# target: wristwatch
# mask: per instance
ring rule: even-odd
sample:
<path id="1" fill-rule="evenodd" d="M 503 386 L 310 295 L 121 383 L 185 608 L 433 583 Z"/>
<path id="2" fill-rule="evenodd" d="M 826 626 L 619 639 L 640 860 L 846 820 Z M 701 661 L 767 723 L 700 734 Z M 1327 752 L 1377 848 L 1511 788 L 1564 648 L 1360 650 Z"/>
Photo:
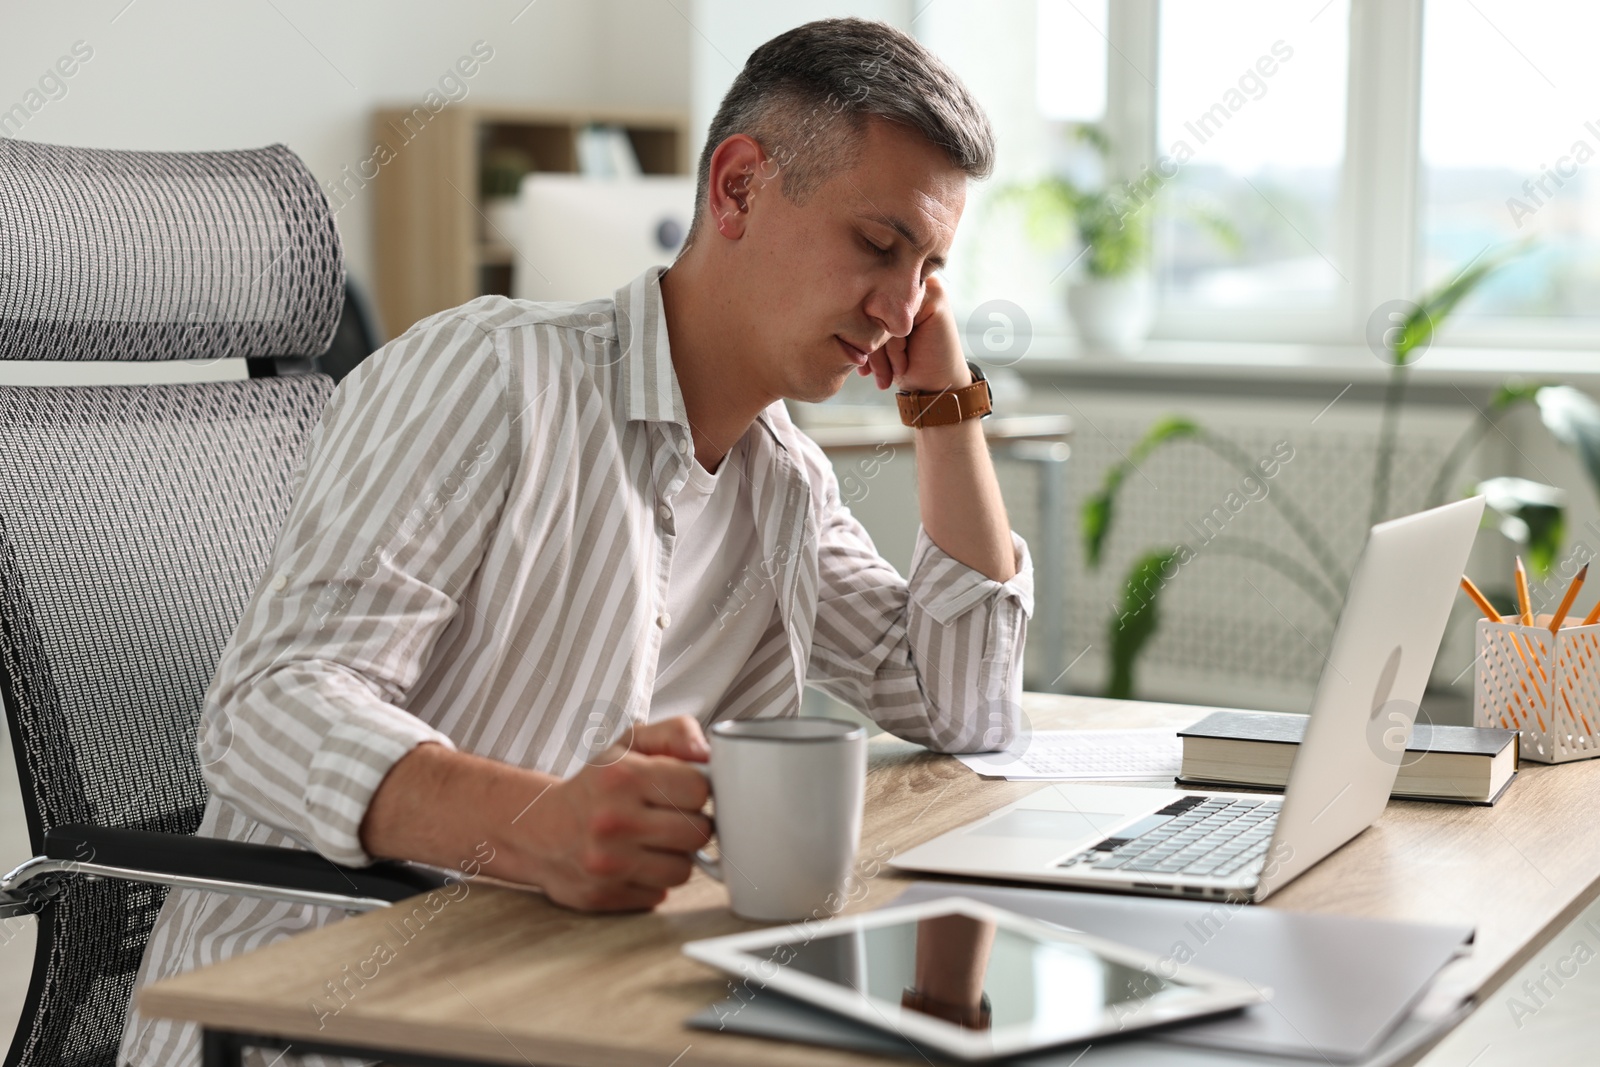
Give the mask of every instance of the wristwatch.
<path id="1" fill-rule="evenodd" d="M 990 1028 L 992 1015 L 990 1000 L 986 992 L 982 993 L 978 1007 L 958 1005 L 936 1000 L 913 987 L 903 989 L 901 1005 L 905 1009 L 939 1018 L 968 1030 L 986 1030 Z"/>
<path id="2" fill-rule="evenodd" d="M 974 382 L 967 387 L 933 392 L 897 392 L 896 398 L 902 423 L 915 428 L 955 424 L 968 419 L 986 417 L 992 413 L 992 393 L 982 371 L 973 361 L 966 361 Z"/>

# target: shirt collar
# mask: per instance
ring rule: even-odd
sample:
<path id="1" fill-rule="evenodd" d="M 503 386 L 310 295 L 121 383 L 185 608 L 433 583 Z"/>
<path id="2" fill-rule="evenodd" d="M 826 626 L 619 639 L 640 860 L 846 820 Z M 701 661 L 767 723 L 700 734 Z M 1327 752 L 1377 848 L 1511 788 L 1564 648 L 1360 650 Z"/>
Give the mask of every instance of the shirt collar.
<path id="1" fill-rule="evenodd" d="M 615 293 L 617 340 L 622 353 L 620 383 L 627 400 L 627 413 L 630 420 L 673 422 L 687 425 L 685 408 L 671 357 L 664 306 L 659 283 L 664 267 L 652 266 Z"/>

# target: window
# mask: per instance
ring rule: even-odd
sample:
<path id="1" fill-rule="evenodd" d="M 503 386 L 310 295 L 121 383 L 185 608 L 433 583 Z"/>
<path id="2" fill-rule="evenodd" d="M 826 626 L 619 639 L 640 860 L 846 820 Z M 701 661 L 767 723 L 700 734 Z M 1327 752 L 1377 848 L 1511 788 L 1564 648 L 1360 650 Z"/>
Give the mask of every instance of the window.
<path id="1" fill-rule="evenodd" d="M 1600 73 L 1590 52 L 1600 30 L 1600 9 L 1589 0 L 1436 0 L 1425 7 L 1422 64 L 1418 270 L 1425 285 L 1443 282 L 1490 247 L 1531 237 L 1538 243 L 1473 294 L 1461 313 L 1482 318 L 1545 319 L 1600 326 L 1600 108 Z"/>
<path id="2" fill-rule="evenodd" d="M 1105 115 L 1107 76 L 1106 32 L 1109 0 L 1038 0 L 1036 51 L 1036 96 L 1041 117 L 1056 122 L 1100 123 Z"/>
<path id="3" fill-rule="evenodd" d="M 1053 174 L 1092 175 L 1070 133 L 1081 122 L 1102 125 L 1113 146 L 1109 173 L 1150 190 L 1151 257 L 1159 304 L 1154 337 L 1291 341 L 1360 345 L 1372 309 L 1441 284 L 1486 251 L 1527 238 L 1533 246 L 1473 295 L 1442 336 L 1448 344 L 1592 346 L 1600 341 L 1600 105 L 1600 71 L 1586 51 L 1600 36 L 1600 6 L 1588 0 L 1036 0 L 1000 7 L 980 0 L 942 0 L 919 7 L 913 30 L 956 67 L 990 112 L 1002 142 L 994 188 Z M 1059 329 L 1061 271 L 1074 250 L 1030 248 L 1014 230 L 968 207 L 980 222 L 960 289 L 980 300 L 1002 295 L 1044 310 L 1034 324 Z M 1028 41 L 1025 51 L 997 45 L 997 34 Z"/>
<path id="4" fill-rule="evenodd" d="M 1243 308 L 1331 308 L 1341 284 L 1339 212 L 1345 121 L 1345 84 L 1348 61 L 1348 1 L 1335 0 L 1311 22 L 1306 17 L 1317 8 L 1288 0 L 1170 0 L 1159 8 L 1156 137 L 1158 174 L 1170 180 L 1153 201 L 1154 267 L 1162 300 L 1169 310 L 1209 310 L 1233 314 Z"/>

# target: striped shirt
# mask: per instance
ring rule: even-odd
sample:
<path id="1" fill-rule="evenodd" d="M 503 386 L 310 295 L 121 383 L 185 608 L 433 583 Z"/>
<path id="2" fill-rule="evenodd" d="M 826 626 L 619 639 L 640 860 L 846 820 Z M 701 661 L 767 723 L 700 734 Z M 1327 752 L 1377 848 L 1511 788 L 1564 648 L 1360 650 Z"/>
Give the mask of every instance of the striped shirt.
<path id="1" fill-rule="evenodd" d="M 367 865 L 358 830 L 371 798 L 390 767 L 419 743 L 434 742 L 565 778 L 631 724 L 649 719 L 675 536 L 672 501 L 694 461 L 690 430 L 670 353 L 657 267 L 603 301 L 541 305 L 488 296 L 423 320 L 372 356 L 337 388 L 311 437 L 291 513 L 206 695 L 199 750 L 211 795 L 199 833 L 233 840 L 313 849 L 341 864 Z M 1019 729 L 1022 651 L 1033 581 L 1025 544 L 1013 534 L 1019 572 L 1002 584 L 952 559 L 919 530 L 909 581 L 884 560 L 843 502 L 829 460 L 776 403 L 759 414 L 743 441 L 761 561 L 742 583 L 772 583 L 778 605 L 767 619 L 725 608 L 730 624 L 762 628 L 754 652 L 702 720 L 796 714 L 806 683 L 862 710 L 886 730 L 941 751 L 976 751 L 1006 744 Z M 336 920 L 339 910 L 174 890 L 160 913 L 139 976 L 140 986 Z M 198 1063 L 197 1029 L 128 1012 L 122 1061 L 150 1067 Z"/>

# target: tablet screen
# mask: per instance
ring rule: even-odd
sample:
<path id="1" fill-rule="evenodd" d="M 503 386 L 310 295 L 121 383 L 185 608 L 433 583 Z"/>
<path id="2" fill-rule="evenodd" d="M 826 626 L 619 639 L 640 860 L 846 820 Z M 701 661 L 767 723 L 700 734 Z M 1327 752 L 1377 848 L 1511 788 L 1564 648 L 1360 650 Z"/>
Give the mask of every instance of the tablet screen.
<path id="1" fill-rule="evenodd" d="M 1194 967 L 1186 958 L 1165 958 L 963 898 L 954 897 L 816 922 L 731 935 L 684 944 L 685 953 L 746 980 L 742 990 L 766 986 L 967 1059 L 988 1058 L 1230 1011 L 1262 1000 L 1266 990 Z"/>
<path id="2" fill-rule="evenodd" d="M 768 956 L 812 977 L 970 1029 L 1021 1026 L 1031 1029 L 1044 1017 L 1052 1028 L 1095 1030 L 1107 1013 L 1134 1012 L 1137 1004 L 1173 990 L 1175 983 L 1159 975 L 1106 958 L 1083 944 L 1049 940 L 965 914 L 953 913 L 840 933 L 774 946 Z"/>

